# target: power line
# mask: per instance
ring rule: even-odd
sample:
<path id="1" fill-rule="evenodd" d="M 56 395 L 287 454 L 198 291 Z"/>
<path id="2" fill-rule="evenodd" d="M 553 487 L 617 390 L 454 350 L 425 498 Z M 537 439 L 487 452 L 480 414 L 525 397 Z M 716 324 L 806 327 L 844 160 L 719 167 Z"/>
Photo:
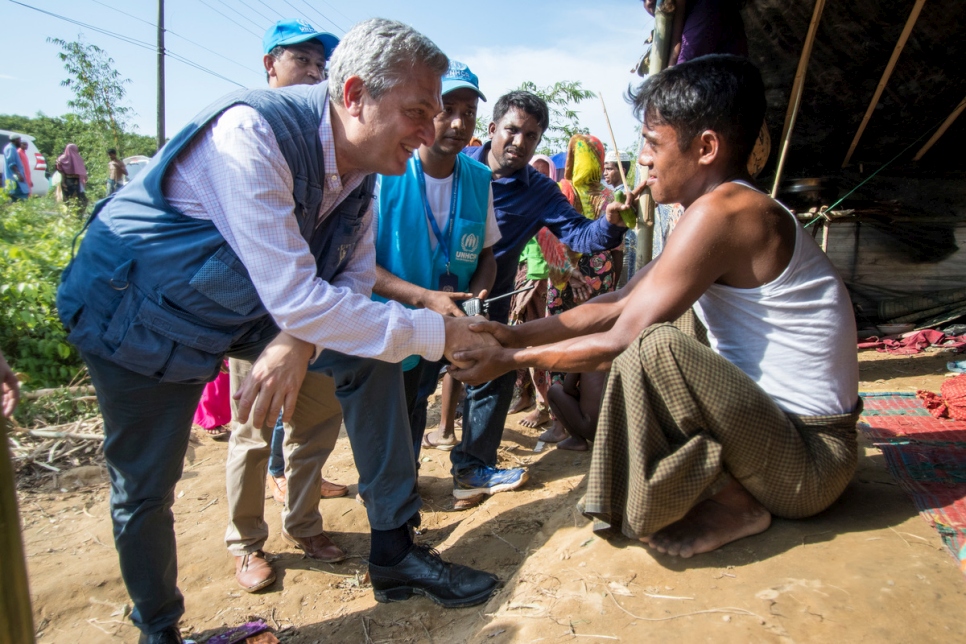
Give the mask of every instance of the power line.
<path id="1" fill-rule="evenodd" d="M 293 3 L 288 0 L 284 0 L 286 4 L 290 6 L 296 12 L 298 16 L 305 17 L 304 13 L 297 7 Z M 327 18 L 323 17 L 324 19 L 330 23 L 337 29 L 344 32 L 340 27 L 333 22 Z"/>
<path id="2" fill-rule="evenodd" d="M 243 0 L 239 0 L 240 3 L 257 15 L 266 20 L 270 24 L 276 22 L 276 20 L 268 16 L 266 16 L 257 10 L 253 7 L 249 5 Z"/>
<path id="3" fill-rule="evenodd" d="M 279 15 L 279 17 L 284 18 L 284 15 L 276 9 L 275 8 L 271 6 L 263 0 L 259 0 L 259 2 L 267 8 L 273 11 Z M 276 22 L 278 20 L 272 20 L 272 22 Z"/>
<path id="4" fill-rule="evenodd" d="M 213 7 L 204 0 L 197 0 L 197 1 L 236 25 L 257 38 L 261 39 L 261 35 L 258 34 L 252 31 L 243 25 L 234 20 L 230 17 L 218 10 Z"/>
<path id="5" fill-rule="evenodd" d="M 172 35 L 231 63 L 250 72 L 257 73 L 252 68 L 241 63 L 234 59 L 219 53 L 203 45 L 185 37 L 169 29 L 165 28 L 165 33 Z M 149 21 L 97 0 L 91 0 L 92 2 L 127 16 L 156 29 L 157 25 Z"/>
<path id="6" fill-rule="evenodd" d="M 156 45 L 142 41 L 114 32 L 107 30 L 35 7 L 30 6 L 16 0 L 8 0 L 12 3 L 50 16 L 68 22 L 93 31 L 151 51 L 157 51 Z M 198 64 L 167 49 L 165 54 L 182 63 L 243 88 L 246 86 Z"/>
<path id="7" fill-rule="evenodd" d="M 305 0 L 302 0 L 303 4 L 304 4 L 317 14 L 327 21 L 334 25 L 344 33 L 345 33 L 346 29 L 345 29 L 334 21 L 330 19 L 315 8 Z"/>
<path id="8" fill-rule="evenodd" d="M 223 5 L 231 11 L 249 22 L 253 25 L 260 30 L 261 26 L 246 15 L 236 9 L 223 0 L 216 0 L 222 5 Z"/>
<path id="9" fill-rule="evenodd" d="M 332 5 L 328 2 L 324 0 L 321 0 L 324 4 L 333 10 L 348 21 L 351 26 L 360 21 L 351 18 L 342 13 L 337 7 Z"/>

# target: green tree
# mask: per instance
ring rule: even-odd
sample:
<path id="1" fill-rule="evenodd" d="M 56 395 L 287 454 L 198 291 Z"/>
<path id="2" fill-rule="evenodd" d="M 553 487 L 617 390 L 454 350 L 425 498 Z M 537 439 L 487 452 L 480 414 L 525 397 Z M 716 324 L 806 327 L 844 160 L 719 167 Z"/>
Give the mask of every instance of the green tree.
<path id="1" fill-rule="evenodd" d="M 105 51 L 93 44 L 85 44 L 80 35 L 77 41 L 68 42 L 61 39 L 48 38 L 47 42 L 57 45 L 62 49 L 58 55 L 68 73 L 68 77 L 60 83 L 73 91 L 74 97 L 67 105 L 86 122 L 103 127 L 111 136 L 112 146 L 119 149 L 124 128 L 134 110 L 121 104 L 126 96 L 125 86 L 131 80 L 121 78 L 120 73 L 113 67 L 114 61 Z"/>
<path id="2" fill-rule="evenodd" d="M 544 133 L 538 153 L 549 154 L 565 151 L 572 136 L 578 133 L 589 133 L 588 129 L 580 125 L 579 114 L 575 107 L 582 101 L 597 97 L 594 92 L 584 89 L 580 81 L 561 81 L 545 87 L 538 87 L 533 82 L 525 81 L 516 89 L 533 93 L 547 102 L 551 124 Z M 483 139 L 488 137 L 488 126 L 491 119 L 489 115 L 477 118 L 476 136 Z"/>

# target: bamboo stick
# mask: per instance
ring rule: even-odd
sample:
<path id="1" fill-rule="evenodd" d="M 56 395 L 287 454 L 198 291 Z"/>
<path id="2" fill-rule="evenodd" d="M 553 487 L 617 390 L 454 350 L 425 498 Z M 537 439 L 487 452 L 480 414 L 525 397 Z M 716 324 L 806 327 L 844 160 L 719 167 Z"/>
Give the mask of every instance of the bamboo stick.
<path id="1" fill-rule="evenodd" d="M 807 33 L 796 73 L 783 127 L 782 143 L 777 165 L 771 197 L 776 197 L 777 195 L 794 125 L 797 118 L 804 86 L 806 73 L 818 27 L 825 5 L 825 0 L 816 0 L 811 21 Z"/>
<path id="2" fill-rule="evenodd" d="M 34 631 L 27 576 L 13 471 L 6 441 L 0 447 L 0 575 L 3 579 L 4 589 L 0 596 L 0 641 L 30 644 L 34 642 Z M 0 436 L 6 435 L 6 419 L 0 416 Z"/>
<path id="3" fill-rule="evenodd" d="M 21 393 L 21 398 L 25 400 L 35 400 L 43 397 L 60 393 L 65 393 L 91 395 L 95 394 L 95 390 L 93 386 L 76 386 L 70 387 L 43 389 Z"/>
<path id="4" fill-rule="evenodd" d="M 863 118 L 849 148 L 842 165 L 843 168 L 847 166 L 870 119 L 879 101 L 887 83 L 890 78 L 899 57 L 908 39 L 926 0 L 917 0 L 906 22 L 902 32 L 885 69 Z"/>
<path id="5" fill-rule="evenodd" d="M 602 93 L 598 92 L 609 133 L 611 138 L 611 142 L 614 147 L 615 152 L 618 156 L 618 160 L 617 164 L 621 180 L 625 193 L 630 190 L 630 186 L 628 186 L 626 175 L 623 168 L 623 164 L 620 160 L 620 149 L 617 144 L 616 138 L 611 124 L 604 99 Z"/>
<path id="6" fill-rule="evenodd" d="M 964 99 L 944 122 L 936 132 L 918 152 L 913 159 L 913 161 L 919 161 L 938 140 L 966 108 L 966 99 Z"/>
<path id="7" fill-rule="evenodd" d="M 665 0 L 657 0 L 655 5 L 654 22 L 654 36 L 648 73 L 653 76 L 667 67 L 670 50 L 670 43 L 675 11 L 666 12 L 664 8 Z M 638 202 L 637 236 L 635 270 L 640 269 L 651 261 L 653 254 L 654 202 L 647 190 Z M 637 182 L 646 181 L 649 173 L 648 168 L 638 165 L 636 169 L 635 178 Z"/>

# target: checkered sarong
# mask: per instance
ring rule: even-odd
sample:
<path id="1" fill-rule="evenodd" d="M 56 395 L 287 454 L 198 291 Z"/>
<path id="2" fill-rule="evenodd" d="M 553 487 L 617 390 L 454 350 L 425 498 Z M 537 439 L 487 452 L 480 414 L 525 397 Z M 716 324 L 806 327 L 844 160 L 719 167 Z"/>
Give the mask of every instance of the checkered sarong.
<path id="1" fill-rule="evenodd" d="M 618 529 L 631 538 L 646 536 L 682 518 L 695 504 L 720 490 L 733 477 L 775 515 L 792 519 L 810 516 L 828 507 L 840 495 L 853 476 L 857 458 L 856 423 L 862 404 L 850 414 L 804 417 L 783 412 L 773 400 L 737 367 L 671 324 L 658 324 L 647 329 L 613 364 L 603 398 L 586 495 L 580 505 L 583 512 L 598 521 L 594 529 Z"/>

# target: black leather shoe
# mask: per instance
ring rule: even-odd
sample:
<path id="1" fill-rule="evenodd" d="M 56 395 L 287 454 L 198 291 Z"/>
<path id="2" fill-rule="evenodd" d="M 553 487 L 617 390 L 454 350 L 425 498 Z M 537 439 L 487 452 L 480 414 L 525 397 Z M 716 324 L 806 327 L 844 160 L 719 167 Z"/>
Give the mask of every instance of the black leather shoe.
<path id="1" fill-rule="evenodd" d="M 422 595 L 447 608 L 453 608 L 473 606 L 485 602 L 497 587 L 500 581 L 496 576 L 464 566 L 443 561 L 437 551 L 426 546 L 414 545 L 403 560 L 394 566 L 386 567 L 369 564 L 369 571 L 375 597 L 378 602 L 385 603 L 409 599 L 414 594 Z"/>
<path id="2" fill-rule="evenodd" d="M 161 631 L 149 634 L 142 632 L 139 639 L 139 644 L 183 644 L 183 639 L 177 626 L 171 626 Z"/>

